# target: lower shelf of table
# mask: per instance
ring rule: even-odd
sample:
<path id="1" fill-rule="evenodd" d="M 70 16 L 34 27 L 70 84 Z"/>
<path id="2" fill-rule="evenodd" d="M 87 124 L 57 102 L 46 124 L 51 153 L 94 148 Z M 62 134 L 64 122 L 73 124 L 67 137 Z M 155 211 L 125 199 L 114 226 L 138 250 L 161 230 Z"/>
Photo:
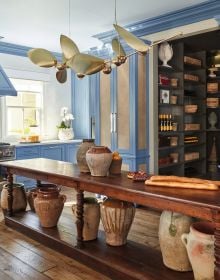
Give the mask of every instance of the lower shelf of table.
<path id="1" fill-rule="evenodd" d="M 59 223 L 57 227 L 48 229 L 40 226 L 38 218 L 35 213 L 29 211 L 25 212 L 19 213 L 12 217 L 5 216 L 5 221 L 6 225 L 17 230 L 49 247 L 75 259 L 104 274 L 115 280 L 123 279 L 130 280 L 162 280 L 194 280 L 192 272 L 179 272 L 173 271 L 165 267 L 162 262 L 161 252 L 158 251 L 143 245 L 129 240 L 125 246 L 115 247 L 110 246 L 105 243 L 105 239 L 104 232 L 99 231 L 98 239 L 94 241 L 84 242 L 86 248 L 82 249 L 76 248 L 76 235 L 74 221 L 62 215 Z"/>

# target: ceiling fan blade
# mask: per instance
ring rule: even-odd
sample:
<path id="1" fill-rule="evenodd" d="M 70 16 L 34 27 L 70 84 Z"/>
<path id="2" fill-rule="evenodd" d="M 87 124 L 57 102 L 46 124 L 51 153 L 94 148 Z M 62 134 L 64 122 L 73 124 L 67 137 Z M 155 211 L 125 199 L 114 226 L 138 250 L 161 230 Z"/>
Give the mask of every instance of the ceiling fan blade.
<path id="1" fill-rule="evenodd" d="M 114 52 L 117 56 L 126 56 L 126 54 L 124 50 L 124 49 L 121 44 L 117 38 L 114 38 L 112 41 L 112 48 Z"/>
<path id="2" fill-rule="evenodd" d="M 137 51 L 143 54 L 144 54 L 149 50 L 150 46 L 146 44 L 140 39 L 120 26 L 116 24 L 113 24 L 113 25 L 115 29 L 119 35 L 119 36 L 123 38 L 128 45 Z"/>
<path id="3" fill-rule="evenodd" d="M 105 63 L 104 60 L 98 57 L 86 54 L 80 53 L 78 54 L 77 54 L 68 61 L 67 60 L 67 65 L 73 69 L 74 71 L 75 72 L 79 74 L 90 75 L 96 73 L 100 71 L 104 68 Z"/>
<path id="4" fill-rule="evenodd" d="M 67 70 L 65 69 L 61 69 L 60 71 L 59 69 L 56 73 L 56 77 L 58 82 L 63 83 L 65 83 L 67 79 Z"/>
<path id="5" fill-rule="evenodd" d="M 45 49 L 39 48 L 35 48 L 37 49 L 32 49 L 28 51 L 28 56 L 31 61 L 35 64 L 41 67 L 51 67 L 56 65 L 57 64 L 57 60 L 56 58 L 52 53 Z"/>
<path id="6" fill-rule="evenodd" d="M 79 50 L 77 46 L 70 38 L 66 36 L 61 34 L 60 37 L 60 42 L 61 48 L 63 52 L 65 59 L 68 60 L 72 58 L 75 54 L 79 53 Z"/>

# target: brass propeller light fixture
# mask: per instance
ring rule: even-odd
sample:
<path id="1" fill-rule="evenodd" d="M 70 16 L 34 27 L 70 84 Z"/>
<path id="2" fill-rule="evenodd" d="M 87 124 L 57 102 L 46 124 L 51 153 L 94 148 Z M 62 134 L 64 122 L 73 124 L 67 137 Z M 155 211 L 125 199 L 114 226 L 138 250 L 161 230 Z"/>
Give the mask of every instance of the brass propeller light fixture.
<path id="1" fill-rule="evenodd" d="M 168 38 L 155 42 L 149 45 L 122 27 L 117 24 L 116 15 L 116 0 L 115 1 L 115 22 L 113 25 L 119 37 L 113 38 L 112 43 L 112 47 L 115 56 L 111 59 L 105 60 L 96 56 L 91 55 L 80 52 L 76 44 L 68 37 L 64 35 L 60 34 L 60 43 L 63 55 L 62 62 L 58 62 L 55 56 L 49 51 L 45 49 L 39 48 L 32 49 L 28 51 L 28 56 L 31 61 L 38 66 L 47 68 L 52 67 L 56 67 L 57 70 L 56 75 L 58 82 L 62 83 L 66 82 L 67 78 L 67 68 L 70 68 L 77 74 L 78 78 L 82 78 L 87 75 L 91 75 L 97 73 L 101 71 L 106 74 L 111 73 L 112 65 L 120 66 L 121 64 L 125 63 L 127 58 L 132 55 L 138 53 L 142 55 L 146 55 L 150 48 L 155 45 L 167 40 L 175 37 L 182 34 L 177 34 Z M 127 55 L 120 42 L 120 37 L 135 51 Z M 70 0 L 69 1 L 69 11 L 70 9 Z"/>

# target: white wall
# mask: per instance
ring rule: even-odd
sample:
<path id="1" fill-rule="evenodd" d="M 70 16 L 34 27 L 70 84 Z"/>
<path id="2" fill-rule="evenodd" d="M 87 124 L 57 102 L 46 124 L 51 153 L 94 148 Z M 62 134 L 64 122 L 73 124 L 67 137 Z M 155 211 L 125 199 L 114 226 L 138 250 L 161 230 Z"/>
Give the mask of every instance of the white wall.
<path id="1" fill-rule="evenodd" d="M 43 123 L 43 138 L 48 139 L 57 139 L 57 130 L 56 126 L 59 124 L 61 119 L 60 114 L 60 108 L 64 106 L 69 108 L 71 111 L 71 84 L 70 69 L 68 72 L 67 82 L 63 84 L 58 83 L 55 76 L 56 72 L 56 68 L 42 68 L 35 65 L 26 57 L 4 54 L 0 53 L 0 64 L 10 78 L 20 78 L 36 80 L 40 80 L 45 82 L 44 102 Z"/>

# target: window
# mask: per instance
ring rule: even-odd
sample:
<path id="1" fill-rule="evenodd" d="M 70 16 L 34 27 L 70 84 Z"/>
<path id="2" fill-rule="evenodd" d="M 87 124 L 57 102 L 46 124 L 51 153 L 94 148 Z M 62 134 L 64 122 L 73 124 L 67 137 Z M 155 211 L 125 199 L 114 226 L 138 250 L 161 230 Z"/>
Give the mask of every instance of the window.
<path id="1" fill-rule="evenodd" d="M 21 137 L 21 136 L 30 132 L 30 126 L 38 126 L 41 132 L 42 126 L 42 110 L 43 102 L 42 104 L 43 98 L 43 82 L 39 81 L 35 81 L 19 79 L 10 79 L 16 89 L 18 93 L 17 97 L 7 96 L 5 100 L 6 132 L 6 137 L 11 137 L 15 136 L 17 138 Z"/>

